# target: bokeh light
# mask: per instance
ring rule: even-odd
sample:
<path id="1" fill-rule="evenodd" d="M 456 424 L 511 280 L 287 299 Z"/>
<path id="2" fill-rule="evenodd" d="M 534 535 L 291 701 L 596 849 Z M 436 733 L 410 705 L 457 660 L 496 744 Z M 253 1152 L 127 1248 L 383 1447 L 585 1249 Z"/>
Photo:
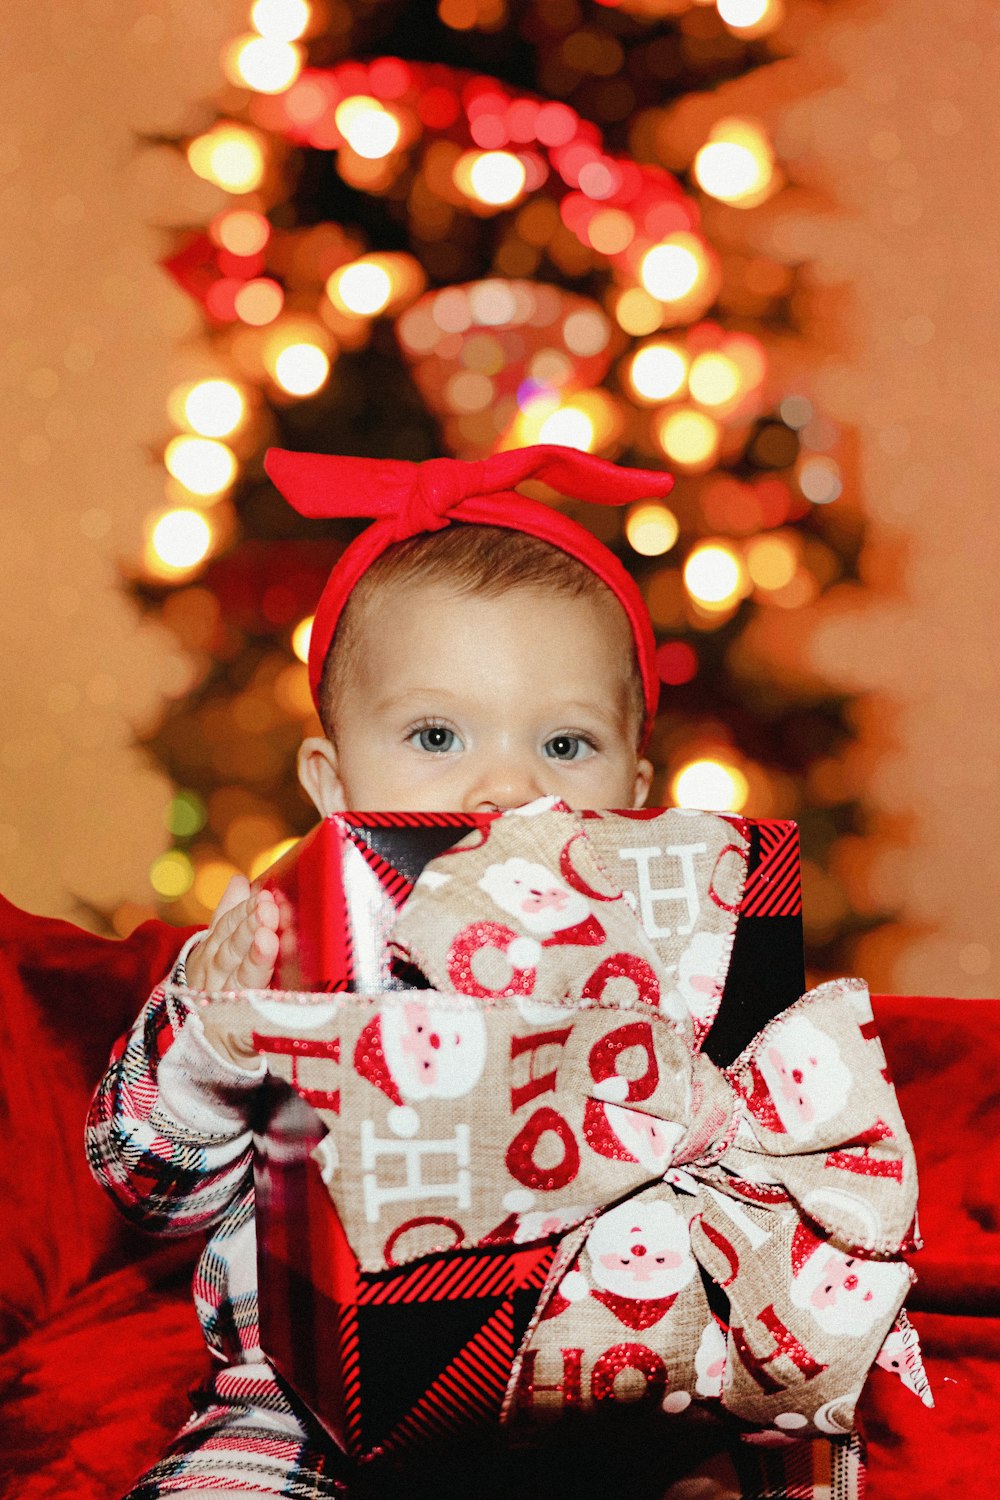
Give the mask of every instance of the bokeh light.
<path id="1" fill-rule="evenodd" d="M 691 395 L 700 405 L 721 408 L 732 404 L 741 394 L 741 372 L 738 365 L 725 354 L 717 351 L 707 351 L 698 355 L 692 362 L 688 379 L 688 388 Z"/>
<path id="2" fill-rule="evenodd" d="M 782 0 L 715 0 L 718 13 L 727 26 L 749 38 L 766 35 L 779 25 L 784 15 Z"/>
<path id="3" fill-rule="evenodd" d="M 742 207 L 752 207 L 762 202 L 773 191 L 776 184 L 773 149 L 764 131 L 751 120 L 727 117 L 713 127 L 708 141 L 697 153 L 693 166 L 695 178 L 706 193 L 724 202 Z"/>
<path id="4" fill-rule="evenodd" d="M 525 190 L 527 175 L 524 165 L 518 157 L 507 151 L 485 151 L 478 153 L 468 153 L 457 161 L 454 171 L 454 180 L 459 189 L 483 204 L 495 207 L 504 207 L 514 203 Z"/>
<path id="5" fill-rule="evenodd" d="M 698 673 L 698 655 L 689 642 L 678 640 L 663 641 L 657 648 L 656 655 L 657 672 L 661 681 L 667 686 L 681 686 L 692 680 Z"/>
<path id="6" fill-rule="evenodd" d="M 662 303 L 670 305 L 683 303 L 708 280 L 710 264 L 708 252 L 704 242 L 694 235 L 686 232 L 678 232 L 649 249 L 642 257 L 639 267 L 640 280 L 648 293 Z"/>
<path id="7" fill-rule="evenodd" d="M 303 664 L 308 663 L 309 657 L 309 652 L 314 616 L 310 614 L 296 626 L 292 634 L 291 643 L 294 654 Z"/>
<path id="8" fill-rule="evenodd" d="M 219 495 L 229 488 L 236 476 L 237 464 L 234 454 L 226 444 L 210 438 L 179 435 L 168 442 L 164 455 L 164 463 L 169 473 L 190 493 L 206 498 Z"/>
<path id="9" fill-rule="evenodd" d="M 284 346 L 276 356 L 274 362 L 274 377 L 278 384 L 289 394 L 301 397 L 312 395 L 324 385 L 330 373 L 330 361 L 324 350 L 314 343 L 298 342 Z"/>
<path id="10" fill-rule="evenodd" d="M 168 901 L 177 899 L 191 889 L 194 881 L 194 869 L 190 857 L 181 850 L 170 850 L 159 856 L 152 864 L 149 871 L 149 883 L 161 898 Z"/>
<path id="11" fill-rule="evenodd" d="M 765 591 L 776 591 L 784 588 L 792 581 L 797 571 L 801 554 L 801 544 L 797 536 L 787 533 L 768 533 L 753 538 L 747 543 L 746 554 L 747 570 L 754 584 Z"/>
<path id="12" fill-rule="evenodd" d="M 183 400 L 183 410 L 185 419 L 194 432 L 206 438 L 224 438 L 236 431 L 245 419 L 246 404 L 240 389 L 228 380 L 208 379 L 197 383 L 188 390 Z"/>
<path id="13" fill-rule="evenodd" d="M 211 548 L 212 536 L 210 525 L 202 512 L 182 507 L 166 512 L 154 525 L 150 539 L 150 559 L 157 570 L 186 571 L 198 565 L 206 556 Z"/>
<path id="14" fill-rule="evenodd" d="M 683 570 L 684 582 L 690 596 L 702 608 L 713 612 L 729 609 L 745 593 L 746 577 L 742 560 L 733 547 L 721 542 L 705 542 L 694 547 L 685 562 Z"/>
<path id="15" fill-rule="evenodd" d="M 710 415 L 693 408 L 681 407 L 668 412 L 655 424 L 656 437 L 666 458 L 678 467 L 691 472 L 703 471 L 711 467 L 717 459 L 721 443 L 721 433 L 718 425 Z"/>
<path id="16" fill-rule="evenodd" d="M 355 316 L 373 317 L 378 315 L 388 307 L 393 295 L 392 279 L 386 267 L 373 259 L 362 259 L 341 267 L 331 275 L 326 284 L 327 294 L 336 307 L 342 311 Z"/>
<path id="17" fill-rule="evenodd" d="M 209 911 L 214 911 L 222 897 L 231 879 L 236 875 L 241 873 L 234 863 L 217 858 L 200 861 L 196 866 L 193 883 L 193 893 L 203 908 Z"/>
<path id="18" fill-rule="evenodd" d="M 258 133 L 244 126 L 223 122 L 190 142 L 187 149 L 187 157 L 192 170 L 199 176 L 218 185 L 233 194 L 249 193 L 259 187 L 263 179 L 266 165 L 264 151 Z"/>
<path id="19" fill-rule="evenodd" d="M 679 536 L 679 526 L 675 514 L 662 503 L 650 501 L 638 503 L 629 508 L 625 523 L 626 538 L 634 551 L 645 556 L 656 556 L 664 554 L 674 546 Z"/>
<path id="20" fill-rule="evenodd" d="M 191 838 L 203 828 L 207 819 L 207 810 L 201 796 L 195 790 L 183 789 L 177 792 L 168 805 L 164 820 L 167 829 L 176 838 Z"/>
<path id="21" fill-rule="evenodd" d="M 669 400 L 683 390 L 688 374 L 688 360 L 679 345 L 666 341 L 658 340 L 642 346 L 632 357 L 628 365 L 628 381 L 635 395 L 642 401 L 653 403 Z"/>
<path id="22" fill-rule="evenodd" d="M 273 41 L 290 42 L 296 40 L 303 35 L 310 23 L 311 11 L 307 0 L 255 0 L 251 10 L 251 23 L 261 35 Z"/>
<path id="23" fill-rule="evenodd" d="M 211 236 L 220 247 L 239 257 L 253 257 L 263 251 L 270 237 L 270 224 L 264 215 L 254 210 L 232 210 L 217 216 L 210 225 Z"/>
<path id="24" fill-rule="evenodd" d="M 750 791 L 747 779 L 738 767 L 718 759 L 706 757 L 693 760 L 683 765 L 671 779 L 670 792 L 673 806 L 719 812 L 740 812 L 745 805 Z"/>
<path id="25" fill-rule="evenodd" d="M 807 500 L 818 505 L 828 504 L 837 499 L 842 493 L 843 485 L 839 465 L 831 458 L 824 456 L 810 456 L 801 462 L 797 476 L 800 490 Z"/>
<path id="26" fill-rule="evenodd" d="M 302 53 L 292 42 L 253 34 L 240 38 L 227 49 L 224 55 L 224 67 L 231 81 L 263 94 L 277 94 L 286 91 L 296 80 L 302 68 Z"/>
<path id="27" fill-rule="evenodd" d="M 402 131 L 400 122 L 396 114 L 388 109 L 376 98 L 366 95 L 352 95 L 339 103 L 334 115 L 336 127 L 353 151 L 365 160 L 376 161 L 389 156 L 400 142 Z"/>
<path id="28" fill-rule="evenodd" d="M 260 277 L 247 282 L 237 289 L 234 296 L 234 310 L 239 319 L 250 326 L 261 327 L 273 322 L 280 314 L 284 305 L 284 292 L 279 283 L 268 277 Z"/>

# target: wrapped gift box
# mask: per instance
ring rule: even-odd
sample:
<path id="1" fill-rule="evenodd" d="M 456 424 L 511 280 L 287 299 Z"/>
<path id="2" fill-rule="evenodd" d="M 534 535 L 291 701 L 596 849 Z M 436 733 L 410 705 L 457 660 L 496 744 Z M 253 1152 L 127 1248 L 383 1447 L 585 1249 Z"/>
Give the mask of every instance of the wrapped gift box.
<path id="1" fill-rule="evenodd" d="M 286 1058 L 288 1083 L 273 1077 L 257 1137 L 256 1177 L 262 1346 L 283 1378 L 344 1450 L 361 1459 L 497 1419 L 516 1354 L 556 1254 L 556 1240 L 465 1249 L 376 1272 L 359 1268 L 312 1153 L 327 1132 L 317 1110 L 336 1111 L 339 1101 L 314 1081 L 337 1042 L 297 1034 L 261 1042 L 274 1058 Z M 345 814 L 325 820 L 263 878 L 281 910 L 281 943 L 275 990 L 319 992 L 354 990 L 369 994 L 426 982 L 393 966 L 386 940 L 392 921 L 426 865 L 491 818 L 450 814 Z M 797 998 L 804 988 L 797 828 L 790 822 L 733 819 L 741 837 L 730 848 L 747 864 L 724 989 L 703 1050 L 721 1066 L 731 1061 L 765 1022 Z M 682 924 L 692 909 L 692 855 L 642 836 L 657 810 L 624 818 L 621 857 L 615 874 L 647 924 Z"/>

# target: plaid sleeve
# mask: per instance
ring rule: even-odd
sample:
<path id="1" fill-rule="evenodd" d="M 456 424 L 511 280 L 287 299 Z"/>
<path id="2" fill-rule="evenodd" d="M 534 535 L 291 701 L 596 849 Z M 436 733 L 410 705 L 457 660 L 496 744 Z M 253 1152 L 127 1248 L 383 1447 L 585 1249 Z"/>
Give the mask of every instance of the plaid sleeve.
<path id="1" fill-rule="evenodd" d="M 153 992 L 129 1033 L 117 1044 L 91 1104 L 86 1127 L 86 1148 L 90 1169 L 129 1219 L 152 1232 L 178 1236 L 212 1227 L 248 1186 L 251 1172 L 252 1135 L 250 1117 L 255 1093 L 264 1076 L 263 1059 L 257 1071 L 243 1070 L 215 1053 L 206 1039 L 200 1018 L 172 989 L 162 985 Z"/>

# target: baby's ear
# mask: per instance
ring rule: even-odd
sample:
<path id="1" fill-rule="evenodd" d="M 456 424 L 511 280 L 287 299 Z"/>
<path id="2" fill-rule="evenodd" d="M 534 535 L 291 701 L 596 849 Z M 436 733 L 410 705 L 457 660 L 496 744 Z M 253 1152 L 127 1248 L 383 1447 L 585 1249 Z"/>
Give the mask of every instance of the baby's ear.
<path id="1" fill-rule="evenodd" d="M 327 817 L 346 810 L 346 800 L 339 774 L 337 752 L 333 743 L 325 737 L 314 736 L 305 739 L 299 749 L 297 761 L 298 780 L 322 817 Z"/>
<path id="2" fill-rule="evenodd" d="M 635 776 L 632 807 L 637 809 L 644 806 L 649 793 L 654 773 L 653 763 L 643 757 L 637 761 Z"/>

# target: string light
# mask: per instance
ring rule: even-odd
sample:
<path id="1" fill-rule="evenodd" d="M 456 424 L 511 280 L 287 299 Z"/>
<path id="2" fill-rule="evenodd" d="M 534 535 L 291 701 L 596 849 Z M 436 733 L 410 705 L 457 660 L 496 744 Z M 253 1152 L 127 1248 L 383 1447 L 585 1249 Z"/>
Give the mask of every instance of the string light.
<path id="1" fill-rule="evenodd" d="M 685 385 L 688 373 L 688 363 L 685 354 L 676 344 L 664 341 L 656 341 L 643 346 L 633 356 L 628 366 L 628 380 L 635 395 L 641 400 L 647 402 L 659 402 L 668 400 L 681 392 Z"/>
<path id="2" fill-rule="evenodd" d="M 264 214 L 251 210 L 233 210 L 215 217 L 210 226 L 211 236 L 219 246 L 240 257 L 251 257 L 263 251 L 270 237 L 270 225 Z"/>
<path id="3" fill-rule="evenodd" d="M 729 610 L 745 592 L 746 577 L 741 559 L 732 547 L 720 542 L 705 542 L 693 548 L 684 565 L 683 572 L 684 583 L 692 599 L 705 610 L 715 612 Z"/>
<path id="4" fill-rule="evenodd" d="M 673 512 L 666 506 L 656 502 L 642 502 L 630 508 L 625 521 L 625 531 L 628 542 L 634 551 L 645 556 L 663 555 L 673 547 L 679 537 L 679 525 Z"/>
<path id="5" fill-rule="evenodd" d="M 802 546 L 788 534 L 773 533 L 759 536 L 749 540 L 746 551 L 746 563 L 748 572 L 754 584 L 765 591 L 775 591 L 783 588 L 791 582 L 797 572 Z"/>
<path id="6" fill-rule="evenodd" d="M 206 438 L 224 438 L 236 431 L 245 420 L 246 404 L 242 393 L 232 382 L 220 379 L 211 379 L 198 382 L 188 390 L 183 400 L 184 418 L 193 431 Z"/>
<path id="7" fill-rule="evenodd" d="M 749 794 L 749 785 L 746 777 L 737 767 L 711 757 L 706 757 L 687 762 L 674 776 L 670 784 L 671 800 L 675 806 L 717 812 L 740 812 L 745 805 Z"/>
<path id="8" fill-rule="evenodd" d="M 283 93 L 295 82 L 301 71 L 303 59 L 300 50 L 291 42 L 258 35 L 250 35 L 239 39 L 226 50 L 223 60 L 224 69 L 233 83 L 246 86 L 256 92 L 269 95 Z"/>
<path id="9" fill-rule="evenodd" d="M 251 10 L 251 23 L 261 35 L 273 41 L 292 42 L 301 37 L 309 25 L 311 17 L 310 7 L 306 0 L 255 0 Z"/>
<path id="10" fill-rule="evenodd" d="M 164 455 L 164 463 L 169 473 L 189 492 L 204 498 L 220 495 L 229 488 L 236 476 L 237 465 L 234 453 L 226 444 L 211 438 L 180 435 L 168 442 Z"/>
<path id="11" fill-rule="evenodd" d="M 779 25 L 784 15 L 781 0 L 716 0 L 717 11 L 725 24 L 741 35 L 749 38 L 766 35 Z"/>
<path id="12" fill-rule="evenodd" d="M 710 415 L 693 408 L 683 407 L 669 412 L 656 424 L 655 435 L 667 459 L 679 467 L 691 472 L 706 470 L 714 464 L 721 446 L 721 434 L 718 425 Z"/>
<path id="13" fill-rule="evenodd" d="M 193 883 L 193 894 L 203 908 L 208 911 L 215 910 L 231 879 L 240 872 L 235 864 L 219 859 L 208 859 L 198 863 L 195 871 Z"/>
<path id="14" fill-rule="evenodd" d="M 354 152 L 365 160 L 376 161 L 388 157 L 396 148 L 402 135 L 401 124 L 396 114 L 387 109 L 379 100 L 367 95 L 354 95 L 345 99 L 337 106 L 334 117 L 337 129 Z"/>
<path id="15" fill-rule="evenodd" d="M 326 291 L 331 300 L 341 311 L 357 316 L 374 317 L 386 310 L 392 298 L 393 290 L 392 279 L 386 267 L 373 259 L 356 261 L 340 268 L 331 275 L 326 284 Z"/>
<path id="16" fill-rule="evenodd" d="M 278 384 L 289 394 L 302 397 L 314 394 L 325 384 L 330 372 L 330 361 L 324 350 L 314 343 L 298 342 L 287 345 L 278 352 L 274 360 L 274 377 Z"/>
<path id="17" fill-rule="evenodd" d="M 737 364 L 725 354 L 715 351 L 708 351 L 697 356 L 692 363 L 688 380 L 688 387 L 691 395 L 700 405 L 719 408 L 729 405 L 741 395 L 741 372 Z"/>
<path id="18" fill-rule="evenodd" d="M 291 642 L 293 651 L 298 660 L 304 664 L 308 663 L 312 628 L 315 616 L 311 615 L 299 622 L 292 634 Z"/>
<path id="19" fill-rule="evenodd" d="M 149 883 L 159 896 L 165 900 L 176 900 L 190 889 L 194 881 L 194 871 L 191 858 L 181 850 L 170 850 L 158 857 L 151 866 L 149 872 Z"/>
<path id="20" fill-rule="evenodd" d="M 150 538 L 148 559 L 155 571 L 187 571 L 198 565 L 206 556 L 212 544 L 212 533 L 208 522 L 201 512 L 187 508 L 179 508 L 166 512 L 155 525 Z"/>
<path id="21" fill-rule="evenodd" d="M 699 242 L 692 235 L 678 234 L 648 250 L 640 262 L 640 278 L 646 291 L 661 302 L 671 303 L 681 301 L 693 290 L 704 273 L 704 254 Z"/>
<path id="22" fill-rule="evenodd" d="M 798 477 L 799 488 L 806 499 L 817 505 L 830 503 L 838 498 L 842 492 L 843 486 L 839 467 L 834 459 L 824 456 L 810 456 L 802 461 L 799 468 Z"/>
<path id="23" fill-rule="evenodd" d="M 510 152 L 498 151 L 470 152 L 460 157 L 453 170 L 454 183 L 463 193 L 483 204 L 494 207 L 505 207 L 514 203 L 524 192 L 527 180 L 527 172 L 521 160 Z"/>
<path id="24" fill-rule="evenodd" d="M 776 187 L 773 150 L 762 129 L 751 121 L 737 118 L 727 118 L 717 123 L 712 129 L 709 140 L 697 153 L 693 165 L 695 178 L 706 193 L 724 202 L 743 207 L 752 207 L 762 202 Z"/>
<path id="25" fill-rule="evenodd" d="M 187 157 L 192 170 L 201 177 L 234 194 L 242 194 L 254 191 L 262 182 L 265 170 L 265 158 L 259 135 L 248 128 L 230 123 L 220 123 L 208 132 L 192 140 L 187 149 Z"/>
<path id="26" fill-rule="evenodd" d="M 271 278 L 261 277 L 247 282 L 238 288 L 234 297 L 234 310 L 241 321 L 253 327 L 266 326 L 279 316 L 284 305 L 284 293 L 280 284 Z"/>

